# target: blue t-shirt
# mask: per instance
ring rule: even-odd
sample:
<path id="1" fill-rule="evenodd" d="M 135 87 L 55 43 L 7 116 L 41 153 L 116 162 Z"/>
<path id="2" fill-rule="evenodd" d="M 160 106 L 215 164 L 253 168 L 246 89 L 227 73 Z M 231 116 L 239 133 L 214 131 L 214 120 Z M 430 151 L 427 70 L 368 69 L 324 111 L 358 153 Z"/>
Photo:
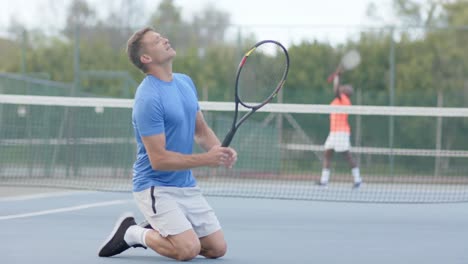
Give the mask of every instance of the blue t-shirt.
<path id="1" fill-rule="evenodd" d="M 154 186 L 193 187 L 197 184 L 191 170 L 167 171 L 154 170 L 151 165 L 149 158 L 141 138 L 143 136 L 148 136 L 160 134 L 165 134 L 167 150 L 184 154 L 192 154 L 195 129 L 196 114 L 199 109 L 196 88 L 189 76 L 183 74 L 173 73 L 173 81 L 167 82 L 163 81 L 151 75 L 147 75 L 141 83 L 136 91 L 132 116 L 132 122 L 137 144 L 137 156 L 133 168 L 133 191 L 138 192 Z"/>

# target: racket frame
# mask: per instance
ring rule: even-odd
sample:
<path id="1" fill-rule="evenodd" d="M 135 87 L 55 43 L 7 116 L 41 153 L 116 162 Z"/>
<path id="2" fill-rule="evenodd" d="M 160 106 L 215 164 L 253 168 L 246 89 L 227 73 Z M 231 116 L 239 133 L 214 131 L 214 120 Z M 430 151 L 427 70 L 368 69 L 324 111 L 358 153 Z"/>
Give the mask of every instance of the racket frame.
<path id="1" fill-rule="evenodd" d="M 222 143 L 222 146 L 225 147 L 229 146 L 237 130 L 244 121 L 259 109 L 271 101 L 278 93 L 284 85 L 289 71 L 289 55 L 287 50 L 280 42 L 273 40 L 262 40 L 254 45 L 249 51 L 247 51 L 241 60 L 237 69 L 235 84 L 235 109 L 233 121 L 231 128 Z M 277 85 L 270 96 L 266 98 L 263 102 L 254 106 L 248 104 L 242 101 L 239 96 L 238 90 L 239 80 L 240 75 L 242 72 L 243 67 L 247 61 L 249 56 L 260 46 L 266 43 L 272 43 L 280 47 L 283 52 L 285 57 L 286 63 L 281 80 Z M 243 116 L 238 121 L 239 104 L 251 110 Z"/>

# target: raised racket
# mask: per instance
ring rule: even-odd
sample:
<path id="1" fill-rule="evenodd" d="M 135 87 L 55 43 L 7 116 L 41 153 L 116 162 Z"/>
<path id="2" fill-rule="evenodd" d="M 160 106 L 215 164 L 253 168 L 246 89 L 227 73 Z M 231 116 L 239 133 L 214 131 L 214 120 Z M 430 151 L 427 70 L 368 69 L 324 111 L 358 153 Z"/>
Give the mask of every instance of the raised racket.
<path id="1" fill-rule="evenodd" d="M 346 71 L 351 70 L 355 68 L 359 65 L 361 61 L 361 57 L 359 52 L 358 51 L 353 49 L 354 50 L 350 50 L 344 54 L 341 60 L 340 65 L 341 71 Z"/>
<path id="2" fill-rule="evenodd" d="M 222 143 L 223 148 L 229 146 L 237 130 L 245 120 L 262 107 L 268 103 L 276 96 L 283 86 L 287 77 L 289 69 L 289 56 L 287 50 L 282 44 L 277 41 L 271 40 L 264 40 L 255 44 L 252 48 L 247 51 L 240 62 L 237 71 L 235 83 L 235 111 L 232 125 L 230 130 L 227 134 Z M 238 120 L 240 105 L 251 110 Z"/>
<path id="3" fill-rule="evenodd" d="M 361 62 L 361 58 L 360 54 L 357 50 L 353 49 L 346 52 L 341 59 L 339 65 L 338 65 L 336 70 L 327 78 L 328 83 L 332 83 L 335 77 L 335 76 L 339 75 L 344 72 L 347 71 L 351 70 L 357 67 Z"/>

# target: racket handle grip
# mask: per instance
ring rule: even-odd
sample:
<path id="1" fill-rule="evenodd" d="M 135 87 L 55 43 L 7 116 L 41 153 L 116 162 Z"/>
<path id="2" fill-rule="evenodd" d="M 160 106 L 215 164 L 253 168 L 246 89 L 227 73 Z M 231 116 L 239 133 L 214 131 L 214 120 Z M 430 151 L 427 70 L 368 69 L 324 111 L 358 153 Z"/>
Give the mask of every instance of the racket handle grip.
<path id="1" fill-rule="evenodd" d="M 226 136 L 223 141 L 221 146 L 224 147 L 228 147 L 230 144 L 233 138 L 236 131 L 235 130 L 231 130 Z"/>

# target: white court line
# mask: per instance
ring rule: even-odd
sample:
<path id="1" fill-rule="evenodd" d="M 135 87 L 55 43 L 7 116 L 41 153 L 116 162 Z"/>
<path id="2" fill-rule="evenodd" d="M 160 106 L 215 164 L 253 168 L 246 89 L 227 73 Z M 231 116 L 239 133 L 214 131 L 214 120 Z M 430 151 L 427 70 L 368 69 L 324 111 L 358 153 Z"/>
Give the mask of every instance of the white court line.
<path id="1" fill-rule="evenodd" d="M 102 202 L 98 203 L 86 204 L 77 206 L 60 208 L 56 209 L 40 211 L 36 212 L 21 214 L 12 215 L 0 216 L 0 221 L 3 220 L 32 217 L 37 216 L 51 214 L 61 213 L 65 212 L 81 210 L 86 209 L 105 206 L 121 204 L 132 202 L 134 200 L 114 200 L 112 201 Z"/>
<path id="2" fill-rule="evenodd" d="M 53 197 L 62 196 L 66 196 L 70 195 L 87 193 L 91 193 L 93 192 L 85 191 L 68 191 L 66 192 L 55 192 L 49 193 L 33 194 L 27 195 L 13 196 L 9 196 L 1 198 L 0 197 L 0 202 L 7 201 L 18 201 L 36 199 Z"/>

